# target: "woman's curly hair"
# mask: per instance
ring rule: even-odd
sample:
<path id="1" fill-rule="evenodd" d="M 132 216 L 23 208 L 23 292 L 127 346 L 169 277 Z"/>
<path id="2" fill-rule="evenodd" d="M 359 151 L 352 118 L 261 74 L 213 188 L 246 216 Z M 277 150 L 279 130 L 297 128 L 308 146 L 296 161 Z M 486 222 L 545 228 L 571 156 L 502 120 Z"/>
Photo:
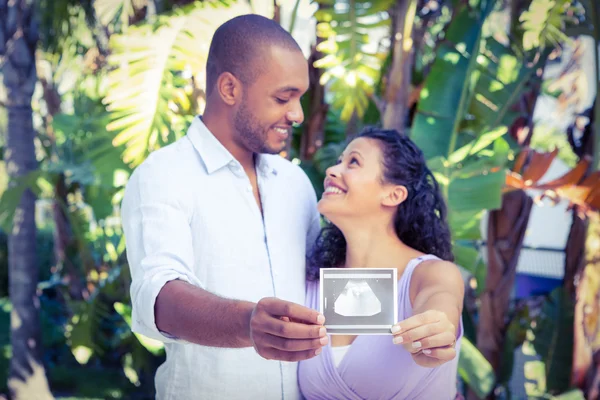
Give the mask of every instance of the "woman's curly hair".
<path id="1" fill-rule="evenodd" d="M 406 136 L 400 134 L 395 130 L 387 130 L 368 127 L 355 138 L 372 138 L 380 143 L 383 156 L 383 182 L 405 186 L 408 193 L 406 200 L 399 204 L 394 219 L 394 224 L 397 235 L 403 243 L 423 253 L 435 255 L 444 260 L 453 261 L 450 230 L 446 218 L 447 210 L 437 182 L 428 168 L 422 151 Z M 307 277 L 312 280 L 319 280 L 319 268 L 331 268 L 343 266 L 346 256 L 346 241 L 341 231 L 329 221 L 326 226 L 322 229 L 311 254 L 308 265 Z"/>

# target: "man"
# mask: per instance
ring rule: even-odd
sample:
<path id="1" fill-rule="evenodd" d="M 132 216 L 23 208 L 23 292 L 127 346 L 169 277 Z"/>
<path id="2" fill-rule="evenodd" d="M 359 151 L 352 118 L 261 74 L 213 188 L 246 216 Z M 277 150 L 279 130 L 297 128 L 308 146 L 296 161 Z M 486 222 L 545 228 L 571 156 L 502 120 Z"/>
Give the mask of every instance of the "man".
<path id="1" fill-rule="evenodd" d="M 301 169 L 277 155 L 291 138 L 291 126 L 304 120 L 299 98 L 308 88 L 308 64 L 294 39 L 274 21 L 255 15 L 246 15 L 229 20 L 216 31 L 211 43 L 207 64 L 207 103 L 204 115 L 195 119 L 184 138 L 154 153 L 133 173 L 126 190 L 122 211 L 128 258 L 132 275 L 133 331 L 165 342 L 167 359 L 156 374 L 157 399 L 294 399 L 299 397 L 295 361 L 314 357 L 327 342 L 323 315 L 303 306 L 305 291 L 305 254 L 320 230 L 314 190 Z"/>

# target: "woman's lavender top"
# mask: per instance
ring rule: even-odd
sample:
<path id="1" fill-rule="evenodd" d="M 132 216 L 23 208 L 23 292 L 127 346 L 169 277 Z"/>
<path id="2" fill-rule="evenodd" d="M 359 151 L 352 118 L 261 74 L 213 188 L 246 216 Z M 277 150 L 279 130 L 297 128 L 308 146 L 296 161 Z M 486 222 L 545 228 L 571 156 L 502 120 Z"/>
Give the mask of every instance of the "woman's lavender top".
<path id="1" fill-rule="evenodd" d="M 308 400 L 328 400 L 341 399 L 348 400 L 375 399 L 387 400 L 396 399 L 401 400 L 418 399 L 435 400 L 456 398 L 457 369 L 458 357 L 436 368 L 426 368 L 418 366 L 403 346 L 393 344 L 391 335 L 358 335 L 350 347 L 338 367 L 335 367 L 330 344 L 324 347 L 321 354 L 311 359 L 299 363 L 298 374 L 300 388 L 304 397 Z M 414 270 L 421 261 L 437 258 L 431 254 L 411 260 L 398 282 L 398 322 L 413 315 L 409 294 L 411 278 Z M 319 281 L 307 281 L 306 306 L 319 310 Z M 456 343 L 457 355 L 459 352 L 463 329 L 461 319 L 458 339 Z"/>

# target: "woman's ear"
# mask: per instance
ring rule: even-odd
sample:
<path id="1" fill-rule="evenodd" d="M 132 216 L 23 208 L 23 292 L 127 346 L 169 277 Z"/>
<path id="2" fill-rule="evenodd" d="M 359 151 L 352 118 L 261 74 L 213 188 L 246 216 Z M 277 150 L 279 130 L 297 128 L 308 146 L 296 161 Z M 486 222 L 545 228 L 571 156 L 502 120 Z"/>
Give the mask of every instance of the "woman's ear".
<path id="1" fill-rule="evenodd" d="M 385 206 L 393 207 L 397 206 L 406 200 L 408 192 L 405 186 L 400 185 L 390 186 L 387 196 L 383 199 L 382 204 Z"/>

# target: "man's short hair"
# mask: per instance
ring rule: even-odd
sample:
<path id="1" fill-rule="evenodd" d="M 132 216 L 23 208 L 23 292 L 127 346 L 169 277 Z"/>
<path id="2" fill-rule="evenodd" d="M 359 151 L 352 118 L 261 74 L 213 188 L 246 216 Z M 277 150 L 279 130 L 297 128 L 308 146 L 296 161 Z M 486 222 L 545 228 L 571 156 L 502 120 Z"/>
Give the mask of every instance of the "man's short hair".
<path id="1" fill-rule="evenodd" d="M 289 33 L 273 20 L 254 14 L 249 14 L 236 17 L 224 23 L 216 30 L 211 42 L 206 67 L 206 92 L 209 96 L 220 75 L 225 72 L 229 72 L 245 84 L 251 84 L 261 73 L 265 50 L 273 46 L 277 46 L 292 50 L 302 51 L 298 44 Z"/>

